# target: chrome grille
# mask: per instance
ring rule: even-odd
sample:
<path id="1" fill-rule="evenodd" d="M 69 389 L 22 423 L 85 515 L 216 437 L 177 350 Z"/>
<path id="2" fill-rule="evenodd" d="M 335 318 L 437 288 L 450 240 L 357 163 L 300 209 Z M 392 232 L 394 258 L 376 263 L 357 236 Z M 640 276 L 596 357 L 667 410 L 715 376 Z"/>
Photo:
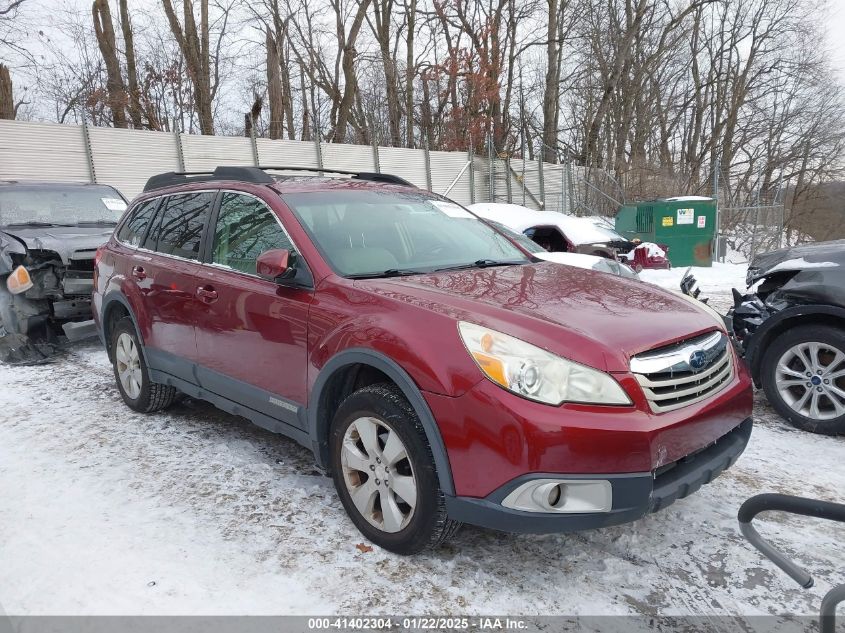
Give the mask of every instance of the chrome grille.
<path id="1" fill-rule="evenodd" d="M 637 355 L 631 359 L 631 369 L 643 390 L 651 408 L 656 413 L 671 411 L 701 401 L 723 389 L 730 381 L 734 374 L 733 357 L 727 336 L 721 332 L 712 332 L 699 337 Z"/>

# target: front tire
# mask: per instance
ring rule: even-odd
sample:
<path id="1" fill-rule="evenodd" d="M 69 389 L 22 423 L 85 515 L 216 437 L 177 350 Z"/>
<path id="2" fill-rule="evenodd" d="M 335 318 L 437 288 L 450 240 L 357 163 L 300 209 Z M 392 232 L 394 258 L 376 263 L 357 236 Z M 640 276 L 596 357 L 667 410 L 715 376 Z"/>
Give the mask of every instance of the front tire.
<path id="1" fill-rule="evenodd" d="M 113 327 L 110 349 L 114 373 L 118 389 L 125 403 L 133 410 L 144 413 L 154 412 L 169 407 L 175 399 L 178 392 L 173 387 L 157 383 L 151 381 L 132 318 L 124 317 Z"/>
<path id="2" fill-rule="evenodd" d="M 769 346 L 761 362 L 761 381 L 769 401 L 782 417 L 795 427 L 811 432 L 830 435 L 845 434 L 845 331 L 835 327 L 815 325 L 795 328 L 780 336 Z"/>
<path id="3" fill-rule="evenodd" d="M 378 546 L 398 554 L 409 555 L 440 544 L 454 534 L 460 524 L 448 518 L 431 451 L 418 416 L 396 386 L 387 383 L 368 386 L 355 392 L 343 401 L 333 419 L 330 434 L 330 457 L 334 483 L 346 512 L 363 535 Z"/>

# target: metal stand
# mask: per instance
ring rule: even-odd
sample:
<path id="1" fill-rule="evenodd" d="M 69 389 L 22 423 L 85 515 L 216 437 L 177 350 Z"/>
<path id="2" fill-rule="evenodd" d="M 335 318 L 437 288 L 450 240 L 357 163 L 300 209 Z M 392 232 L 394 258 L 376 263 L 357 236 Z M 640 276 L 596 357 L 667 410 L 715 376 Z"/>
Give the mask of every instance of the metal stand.
<path id="1" fill-rule="evenodd" d="M 750 543 L 804 588 L 813 587 L 813 578 L 807 571 L 792 561 L 760 536 L 751 523 L 755 516 L 762 512 L 771 511 L 779 511 L 841 522 L 845 522 L 845 505 L 800 497 L 778 494 L 761 494 L 746 500 L 739 509 L 738 516 L 741 532 Z M 835 614 L 837 605 L 845 600 L 845 584 L 834 587 L 826 594 L 822 602 L 820 617 L 820 633 L 835 633 Z"/>

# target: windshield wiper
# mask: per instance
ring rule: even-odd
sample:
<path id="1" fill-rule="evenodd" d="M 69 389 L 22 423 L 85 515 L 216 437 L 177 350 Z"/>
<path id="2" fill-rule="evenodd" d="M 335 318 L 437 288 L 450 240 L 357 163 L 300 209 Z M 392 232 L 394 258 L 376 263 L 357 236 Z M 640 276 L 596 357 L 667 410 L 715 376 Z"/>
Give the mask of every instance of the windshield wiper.
<path id="1" fill-rule="evenodd" d="M 99 219 L 95 220 L 91 220 L 79 221 L 75 223 L 75 226 L 86 226 L 109 225 L 116 225 L 117 221 L 109 219 Z"/>
<path id="2" fill-rule="evenodd" d="M 410 269 L 397 269 L 390 269 L 380 272 L 349 275 L 348 277 L 352 279 L 359 279 L 382 278 L 406 276 L 422 274 L 422 271 Z"/>
<path id="3" fill-rule="evenodd" d="M 28 221 L 26 222 L 13 222 L 5 224 L 5 226 L 13 226 L 36 227 L 70 227 L 74 225 L 69 224 L 48 222 L 34 221 Z"/>
<path id="4" fill-rule="evenodd" d="M 480 259 L 470 263 L 440 268 L 436 269 L 435 272 L 476 268 L 484 268 L 498 266 L 506 266 L 519 265 L 526 262 L 516 261 L 485 259 Z"/>

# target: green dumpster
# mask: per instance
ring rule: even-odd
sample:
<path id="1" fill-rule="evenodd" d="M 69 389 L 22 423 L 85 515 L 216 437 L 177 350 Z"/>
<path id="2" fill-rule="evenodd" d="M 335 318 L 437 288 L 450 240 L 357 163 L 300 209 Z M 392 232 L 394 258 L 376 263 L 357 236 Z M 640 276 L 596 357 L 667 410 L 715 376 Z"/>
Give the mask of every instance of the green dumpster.
<path id="1" fill-rule="evenodd" d="M 711 267 L 715 245 L 716 204 L 714 199 L 695 196 L 679 197 L 627 204 L 622 207 L 617 214 L 615 222 L 616 231 L 629 239 L 639 238 L 643 241 L 654 242 L 668 247 L 668 257 L 673 267 L 696 266 Z"/>

